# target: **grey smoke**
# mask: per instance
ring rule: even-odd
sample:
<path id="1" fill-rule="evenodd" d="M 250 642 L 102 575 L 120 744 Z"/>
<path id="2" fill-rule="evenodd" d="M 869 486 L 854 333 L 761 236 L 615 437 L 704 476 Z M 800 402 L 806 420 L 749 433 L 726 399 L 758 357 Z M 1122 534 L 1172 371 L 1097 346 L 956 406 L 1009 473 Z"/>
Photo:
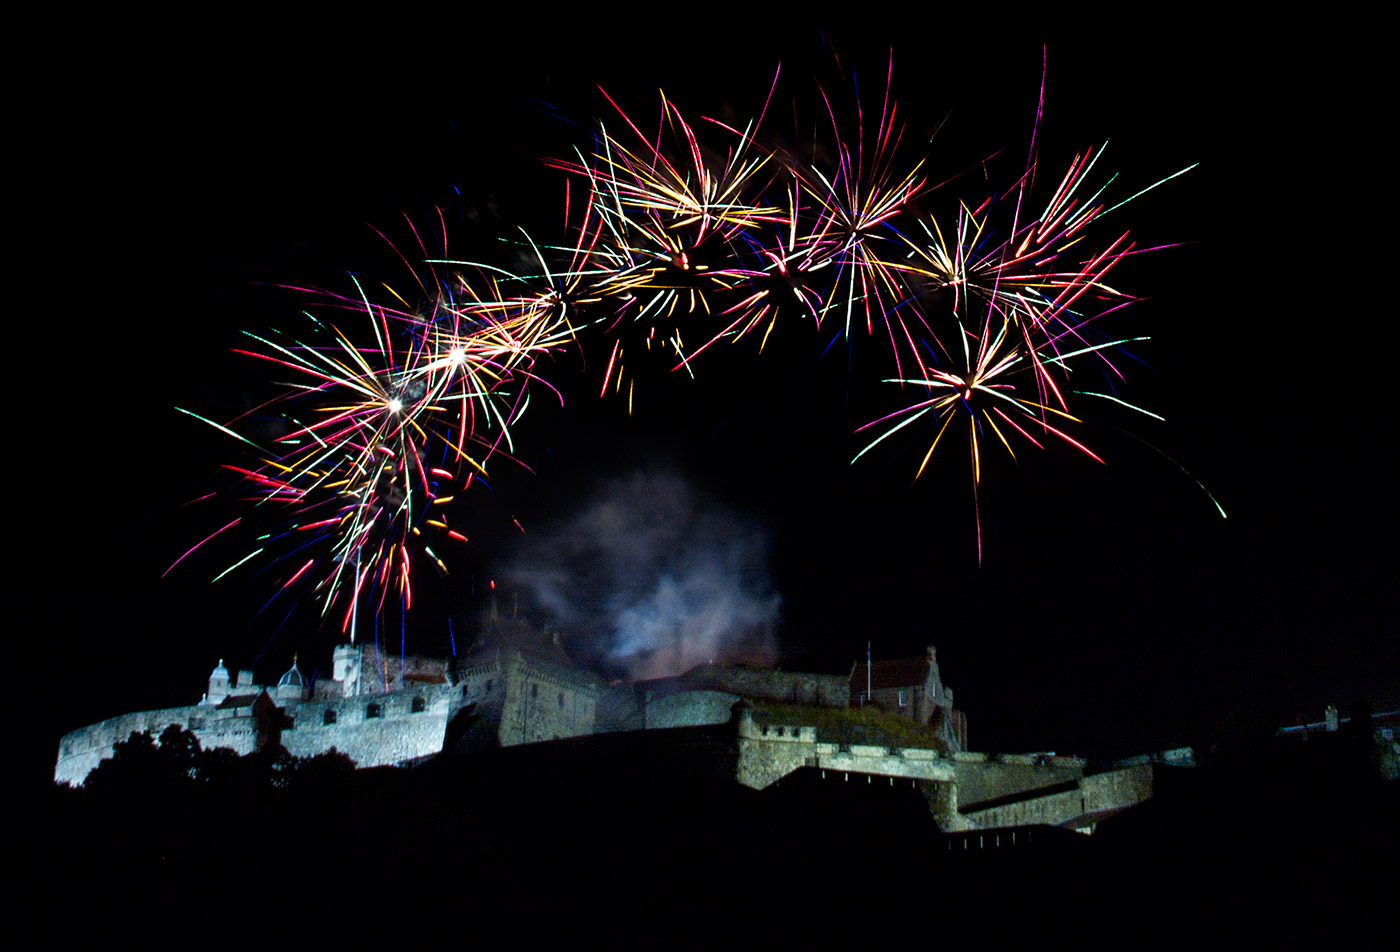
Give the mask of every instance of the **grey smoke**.
<path id="1" fill-rule="evenodd" d="M 571 518 L 528 535 L 505 578 L 526 590 L 573 647 L 610 667 L 622 667 L 634 679 L 677 674 L 704 662 L 769 662 L 774 655 L 773 630 L 780 602 L 769 576 L 767 531 L 696 490 L 687 480 L 670 471 L 646 471 L 608 483 Z"/>

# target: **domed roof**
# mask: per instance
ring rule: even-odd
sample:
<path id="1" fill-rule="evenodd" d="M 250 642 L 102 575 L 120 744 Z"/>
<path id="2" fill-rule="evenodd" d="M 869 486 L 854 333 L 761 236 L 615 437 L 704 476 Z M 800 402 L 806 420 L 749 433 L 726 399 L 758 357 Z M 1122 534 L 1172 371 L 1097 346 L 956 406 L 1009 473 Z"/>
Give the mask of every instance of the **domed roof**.
<path id="1" fill-rule="evenodd" d="M 297 659 L 294 654 L 293 666 L 280 677 L 277 687 L 290 686 L 301 688 L 305 688 L 305 681 L 297 665 Z"/>
<path id="2" fill-rule="evenodd" d="M 229 680 L 229 672 L 224 666 L 223 659 L 220 659 L 218 664 L 209 677 L 211 680 L 218 679 Z"/>

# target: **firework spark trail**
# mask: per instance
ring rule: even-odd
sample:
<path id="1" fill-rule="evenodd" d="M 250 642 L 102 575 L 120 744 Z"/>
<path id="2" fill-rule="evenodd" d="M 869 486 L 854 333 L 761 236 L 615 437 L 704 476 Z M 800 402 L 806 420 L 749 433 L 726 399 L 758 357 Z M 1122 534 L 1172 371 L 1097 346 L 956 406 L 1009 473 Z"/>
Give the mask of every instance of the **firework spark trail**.
<path id="1" fill-rule="evenodd" d="M 412 553 L 426 528 L 464 542 L 437 507 L 453 499 L 453 487 L 465 472 L 463 489 L 484 474 L 491 455 L 509 456 L 510 426 L 524 412 L 534 359 L 572 335 L 562 317 L 540 304 L 508 299 L 493 278 L 474 282 L 457 273 L 450 282 L 418 283 L 433 295 L 425 307 L 415 310 L 387 285 L 398 306 L 378 305 L 356 284 L 373 344 L 357 345 L 343 327 L 308 314 L 310 336 L 283 339 L 247 333 L 257 347 L 234 350 L 292 373 L 282 396 L 266 407 L 287 422 L 286 430 L 268 444 L 253 467 L 232 467 L 258 505 L 274 504 L 292 533 L 309 535 L 316 552 L 283 583 L 283 592 L 306 578 L 326 615 L 342 596 L 351 602 L 343 624 L 353 615 L 353 605 L 365 593 L 382 608 L 389 588 L 396 589 L 405 608 L 411 604 Z M 321 293 L 333 308 L 347 308 L 354 299 Z M 421 549 L 442 572 L 445 564 L 425 540 Z M 252 443 L 231 427 L 205 420 L 225 433 Z M 285 532 L 259 537 L 260 542 L 287 540 Z M 429 464 L 429 455 L 442 456 L 441 464 Z M 293 554 L 309 544 L 298 539 Z M 218 576 L 249 560 L 247 555 Z"/>
<path id="2" fill-rule="evenodd" d="M 629 362 L 654 348 L 675 353 L 673 371 L 683 368 L 693 375 L 691 359 L 736 328 L 736 322 L 718 323 L 719 310 L 709 299 L 741 288 L 750 278 L 735 260 L 734 247 L 754 228 L 779 216 L 781 209 L 761 202 L 772 154 L 756 149 L 754 134 L 763 114 L 741 131 L 715 120 L 706 120 L 734 139 L 723 150 L 723 161 L 710 161 L 694 128 L 662 93 L 658 133 L 650 139 L 614 100 L 602 92 L 641 145 L 629 147 L 600 123 L 595 151 L 591 158 L 549 163 L 587 181 L 598 228 L 588 245 L 592 258 L 595 293 L 616 297 L 628 303 L 597 323 L 615 339 L 601 389 L 619 392 L 627 381 L 630 402 L 636 376 L 629 379 Z M 669 130 L 668 148 L 663 149 L 663 134 Z"/>
<path id="3" fill-rule="evenodd" d="M 855 97 L 856 126 L 854 149 L 843 140 L 836 108 L 826 90 L 818 87 L 834 139 L 835 167 L 824 171 L 817 161 L 813 142 L 813 161 L 794 161 L 793 169 L 802 190 L 811 200 L 815 220 L 804 241 L 821 252 L 822 263 L 831 265 L 818 319 L 835 310 L 842 315 L 841 336 L 848 339 L 858 322 L 872 337 L 883 326 L 899 376 L 903 376 L 901 351 L 906 348 L 918 359 L 917 331 L 904 324 L 903 313 L 893 306 L 904 297 L 894 273 L 880 251 L 898 235 L 891 222 L 928 186 L 923 170 L 928 156 L 921 156 L 901 174 L 896 172 L 897 151 L 904 134 L 904 123 L 896 120 L 897 102 L 892 99 L 892 58 L 885 80 L 881 109 L 867 157 L 867 138 L 860 96 Z"/>
<path id="4" fill-rule="evenodd" d="M 413 251 L 390 245 L 417 287 L 406 299 L 389 286 L 355 283 L 353 295 L 294 287 L 317 301 L 304 332 L 252 334 L 241 352 L 290 377 L 275 400 L 230 421 L 184 412 L 245 443 L 262 447 L 256 463 L 234 467 L 250 500 L 282 518 L 282 529 L 258 537 L 254 550 L 220 572 L 222 578 L 257 555 L 284 562 L 290 574 L 281 590 L 310 585 L 324 614 L 343 601 L 342 627 L 351 623 L 360 600 L 381 610 L 392 589 L 407 608 L 414 564 L 446 568 L 423 534 L 466 541 L 445 519 L 446 507 L 499 457 L 514 460 L 514 431 L 542 380 L 537 361 L 568 346 L 603 367 L 600 396 L 626 390 L 630 413 L 639 369 L 661 350 L 665 369 L 695 374 L 694 362 L 718 343 L 753 339 L 762 353 L 780 324 L 837 327 L 830 342 L 863 336 L 886 343 L 894 371 L 884 382 L 919 390 L 920 397 L 856 430 L 873 436 L 851 462 L 896 436 L 928 440 L 914 478 L 919 479 L 956 421 L 966 420 L 975 513 L 986 445 L 998 443 L 1015 459 L 1018 441 L 1041 449 L 1051 437 L 1101 459 L 1069 432 L 1072 402 L 1087 396 L 1156 416 L 1113 394 L 1069 386 L 1070 372 L 1091 361 L 1111 378 L 1122 378 L 1111 353 L 1145 337 L 1114 337 L 1101 324 L 1137 299 L 1107 283 L 1116 265 L 1139 250 L 1125 229 L 1096 237 L 1098 222 L 1123 204 L 1187 171 L 1176 172 L 1114 204 L 1108 196 L 1114 177 L 1093 188 L 1089 181 L 1107 146 L 1076 153 L 1042 205 L 1033 201 L 1044 83 L 1024 167 L 1006 191 L 955 203 L 951 220 L 914 205 L 957 178 L 929 186 L 928 154 L 907 154 L 904 118 L 894 97 L 892 61 L 872 124 L 854 95 L 854 131 L 843 129 L 843 111 L 820 85 L 821 124 L 835 141 L 768 148 L 759 133 L 777 87 L 778 73 L 756 118 L 739 128 L 711 118 L 692 125 L 662 92 L 655 135 L 647 133 L 604 91 L 625 131 L 618 137 L 599 121 L 592 148 L 546 164 L 566 172 L 563 240 L 538 240 L 522 227 L 512 243 L 526 272 L 446 257 L 447 223 L 439 210 L 432 233 L 407 220 Z M 241 432 L 252 414 L 285 420 L 280 436 L 260 444 Z M 208 542 L 207 538 L 176 559 L 178 565 Z M 236 519 L 209 537 L 242 528 Z"/>

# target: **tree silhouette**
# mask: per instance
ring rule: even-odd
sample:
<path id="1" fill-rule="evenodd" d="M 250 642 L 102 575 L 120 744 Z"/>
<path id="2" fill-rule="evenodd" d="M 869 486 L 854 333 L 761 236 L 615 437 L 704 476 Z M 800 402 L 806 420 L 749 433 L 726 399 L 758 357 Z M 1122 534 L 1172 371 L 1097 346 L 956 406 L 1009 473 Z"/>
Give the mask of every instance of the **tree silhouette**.
<path id="1" fill-rule="evenodd" d="M 335 749 L 307 758 L 296 758 L 280 744 L 268 744 L 252 754 L 240 756 L 228 748 L 202 749 L 197 735 L 174 723 L 161 732 L 158 742 L 150 732 L 133 732 L 127 740 L 114 744 L 112 757 L 104 760 L 87 776 L 83 789 L 106 795 L 166 798 L 208 790 L 242 790 L 305 788 L 324 789 L 346 779 L 355 769 L 355 761 Z"/>

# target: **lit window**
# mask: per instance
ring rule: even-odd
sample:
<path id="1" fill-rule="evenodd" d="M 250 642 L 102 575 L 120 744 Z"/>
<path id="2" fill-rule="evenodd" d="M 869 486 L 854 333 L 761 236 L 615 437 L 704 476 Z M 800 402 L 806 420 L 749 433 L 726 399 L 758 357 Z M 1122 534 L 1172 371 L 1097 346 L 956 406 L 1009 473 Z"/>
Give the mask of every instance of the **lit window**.
<path id="1" fill-rule="evenodd" d="M 898 693 L 898 704 L 901 708 L 907 706 L 907 690 L 901 688 Z"/>

